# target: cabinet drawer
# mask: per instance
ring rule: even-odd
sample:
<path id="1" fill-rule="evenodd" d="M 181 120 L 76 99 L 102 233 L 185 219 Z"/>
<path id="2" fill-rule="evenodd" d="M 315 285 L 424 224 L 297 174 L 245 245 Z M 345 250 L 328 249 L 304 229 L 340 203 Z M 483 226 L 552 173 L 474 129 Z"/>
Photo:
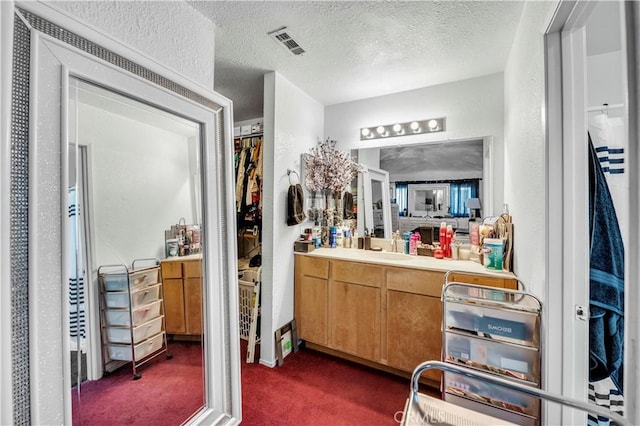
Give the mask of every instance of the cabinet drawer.
<path id="1" fill-rule="evenodd" d="M 162 348 L 164 337 L 164 333 L 162 332 L 149 339 L 143 341 L 133 346 L 133 353 L 135 361 L 138 361 Z M 110 344 L 108 347 L 109 357 L 113 360 L 132 361 L 132 345 Z"/>
<path id="2" fill-rule="evenodd" d="M 158 300 L 150 304 L 141 306 L 131 311 L 131 316 L 133 319 L 133 326 L 139 325 L 156 317 L 160 314 L 161 300 Z M 107 321 L 109 325 L 124 326 L 128 326 L 132 325 L 131 322 L 130 313 L 128 309 L 111 309 L 106 311 Z"/>
<path id="3" fill-rule="evenodd" d="M 486 307 L 460 303 L 448 302 L 448 307 L 446 315 L 446 326 L 466 331 L 479 332 L 489 336 L 493 339 L 538 347 L 538 316 L 531 313 Z"/>
<path id="4" fill-rule="evenodd" d="M 176 261 L 163 261 L 161 263 L 162 273 L 163 279 L 174 278 L 182 278 L 182 262 Z"/>
<path id="5" fill-rule="evenodd" d="M 152 286 L 133 291 L 130 298 L 131 302 L 131 307 L 133 308 L 156 301 L 159 297 L 160 293 L 160 283 Z M 129 308 L 129 292 L 109 292 L 105 294 L 106 304 L 108 308 Z"/>
<path id="6" fill-rule="evenodd" d="M 363 285 L 367 286 L 381 288 L 383 279 L 384 279 L 383 268 L 379 266 L 375 266 L 368 264 L 358 263 L 352 262 L 332 261 L 332 277 L 334 281 L 338 281 Z"/>
<path id="7" fill-rule="evenodd" d="M 317 258 L 301 255 L 296 255 L 296 267 L 299 267 L 300 271 L 303 275 L 316 277 L 319 278 L 327 279 L 329 275 L 329 262 L 327 259 Z"/>
<path id="8" fill-rule="evenodd" d="M 127 327 L 108 327 L 107 330 L 108 341 L 111 343 L 130 343 L 132 334 L 133 334 L 133 343 L 136 344 L 162 331 L 162 326 L 163 316 L 159 316 L 159 317 L 135 327 L 131 328 Z"/>
<path id="9" fill-rule="evenodd" d="M 387 289 L 419 294 L 428 296 L 441 297 L 444 280 L 444 274 L 440 272 L 395 268 L 387 268 L 386 277 L 387 285 Z"/>
<path id="10" fill-rule="evenodd" d="M 448 361 L 502 375 L 509 378 L 515 378 L 539 384 L 539 353 L 537 349 L 525 346 L 511 344 L 503 342 L 496 342 L 478 337 L 448 332 L 446 336 L 445 356 Z"/>
<path id="11" fill-rule="evenodd" d="M 484 382 L 476 379 L 453 373 L 447 372 L 443 374 L 446 393 L 460 397 L 482 402 L 488 404 L 520 414 L 537 417 L 539 414 L 539 399 L 534 397 L 499 386 Z M 445 395 L 445 400 L 448 400 L 447 395 Z"/>
<path id="12" fill-rule="evenodd" d="M 197 260 L 198 261 L 189 261 L 183 263 L 183 273 L 185 278 L 197 278 L 202 277 L 202 265 L 201 261 Z"/>

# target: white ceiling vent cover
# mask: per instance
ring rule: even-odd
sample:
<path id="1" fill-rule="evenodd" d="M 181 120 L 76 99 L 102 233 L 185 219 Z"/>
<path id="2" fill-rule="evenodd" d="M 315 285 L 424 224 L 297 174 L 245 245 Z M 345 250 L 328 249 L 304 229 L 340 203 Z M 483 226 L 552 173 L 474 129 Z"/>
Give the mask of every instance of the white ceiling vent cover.
<path id="1" fill-rule="evenodd" d="M 268 35 L 275 40 L 278 44 L 282 46 L 288 51 L 295 55 L 302 55 L 305 51 L 293 38 L 293 37 L 289 31 L 287 31 L 287 27 L 282 27 L 278 29 L 270 32 L 269 31 Z"/>

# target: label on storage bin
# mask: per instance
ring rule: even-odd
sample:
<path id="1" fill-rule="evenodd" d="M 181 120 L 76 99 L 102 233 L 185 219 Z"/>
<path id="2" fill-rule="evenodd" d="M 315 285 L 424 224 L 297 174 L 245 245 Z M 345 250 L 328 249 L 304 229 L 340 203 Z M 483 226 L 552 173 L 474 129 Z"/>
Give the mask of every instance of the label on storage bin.
<path id="1" fill-rule="evenodd" d="M 526 326 L 524 323 L 486 316 L 480 317 L 478 331 L 491 334 L 522 340 L 526 340 Z"/>

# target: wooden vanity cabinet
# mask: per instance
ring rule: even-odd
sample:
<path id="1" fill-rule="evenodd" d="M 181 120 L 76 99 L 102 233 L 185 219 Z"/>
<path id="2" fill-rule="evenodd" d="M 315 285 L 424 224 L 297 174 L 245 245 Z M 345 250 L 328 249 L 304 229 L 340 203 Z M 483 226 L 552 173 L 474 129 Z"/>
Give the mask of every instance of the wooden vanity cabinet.
<path id="1" fill-rule="evenodd" d="M 161 261 L 162 276 L 165 281 L 164 291 L 165 295 L 165 310 L 166 330 L 167 334 L 197 336 L 203 334 L 202 303 L 202 264 L 200 259 L 187 259 L 173 258 Z"/>
<path id="2" fill-rule="evenodd" d="M 329 281 L 329 346 L 333 349 L 363 358 L 375 361 L 381 361 L 382 286 L 384 281 L 384 268 L 369 264 L 332 260 L 331 265 L 331 273 Z"/>
<path id="3" fill-rule="evenodd" d="M 302 256 L 295 256 L 295 313 L 298 337 L 305 340 L 325 346 L 328 344 L 328 291 L 329 261 L 325 259 Z"/>
<path id="4" fill-rule="evenodd" d="M 399 268 L 386 268 L 386 312 L 387 316 L 386 327 L 386 343 L 387 365 L 407 372 L 411 371 L 422 362 L 429 360 L 441 360 L 442 335 L 441 331 L 442 317 L 442 309 L 441 294 L 444 277 L 443 273 L 431 271 Z M 427 370 L 424 376 L 435 381 L 440 381 L 440 370 Z"/>
<path id="5" fill-rule="evenodd" d="M 312 347 L 368 365 L 403 374 L 410 374 L 416 366 L 426 360 L 442 360 L 442 304 L 441 297 L 445 274 L 441 271 L 400 267 L 295 254 L 295 314 L 299 338 L 310 343 Z M 497 276 L 490 277 L 466 274 L 450 274 L 449 281 L 458 281 L 503 288 L 516 288 L 516 280 Z M 436 383 L 440 381 L 441 372 L 432 370 L 422 375 Z"/>

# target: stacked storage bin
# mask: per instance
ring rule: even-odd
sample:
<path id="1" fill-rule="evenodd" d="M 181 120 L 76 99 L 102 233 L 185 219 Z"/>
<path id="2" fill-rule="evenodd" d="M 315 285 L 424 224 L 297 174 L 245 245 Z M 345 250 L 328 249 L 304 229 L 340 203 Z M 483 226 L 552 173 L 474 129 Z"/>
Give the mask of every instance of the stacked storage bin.
<path id="1" fill-rule="evenodd" d="M 443 361 L 490 373 L 529 386 L 540 388 L 541 383 L 540 326 L 541 305 L 539 300 L 532 295 L 521 291 L 486 287 L 459 283 L 449 283 L 443 289 Z M 443 376 L 443 400 L 521 425 L 540 425 L 540 399 L 459 374 L 445 372 Z"/>
<path id="2" fill-rule="evenodd" d="M 167 345 L 164 320 L 163 292 L 159 262 L 154 259 L 155 265 L 136 269 L 134 264 L 148 259 L 134 261 L 131 270 L 124 265 L 103 265 L 98 270 L 100 288 L 101 332 L 103 355 L 103 373 L 107 374 L 131 361 L 134 380 L 139 378 L 138 367 L 163 353 L 167 353 Z M 172 356 L 167 354 L 167 360 Z"/>

